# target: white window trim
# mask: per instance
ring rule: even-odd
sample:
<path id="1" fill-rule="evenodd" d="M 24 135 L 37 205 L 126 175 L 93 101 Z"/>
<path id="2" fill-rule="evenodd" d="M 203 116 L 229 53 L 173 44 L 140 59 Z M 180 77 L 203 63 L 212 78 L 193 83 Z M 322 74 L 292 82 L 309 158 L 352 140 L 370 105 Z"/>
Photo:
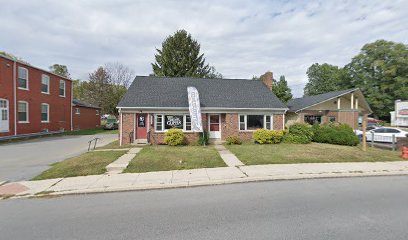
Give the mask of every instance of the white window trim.
<path id="1" fill-rule="evenodd" d="M 65 80 L 60 79 L 59 84 L 58 93 L 60 97 L 66 97 L 66 84 Z M 62 81 L 64 84 L 64 95 L 60 95 L 61 83 Z"/>
<path id="2" fill-rule="evenodd" d="M 43 105 L 47 106 L 47 121 L 45 121 L 41 120 L 41 123 L 49 123 L 50 121 L 50 115 L 49 117 L 50 113 L 50 108 L 49 104 L 45 103 L 41 103 L 41 118 L 42 116 L 42 107 Z"/>
<path id="3" fill-rule="evenodd" d="M 50 77 L 48 75 L 44 74 L 42 74 L 41 79 L 41 93 L 46 94 L 48 94 L 49 96 L 50 92 Z M 47 92 L 43 92 L 42 90 L 43 78 L 44 76 L 48 77 L 48 81 L 47 86 L 48 86 L 47 90 L 48 90 Z"/>
<path id="4" fill-rule="evenodd" d="M 19 73 L 19 69 L 24 69 L 26 72 L 26 88 L 21 87 L 17 86 L 19 87 L 17 88 L 21 90 L 27 90 L 28 92 L 29 88 L 29 73 L 27 68 L 23 67 L 18 66 L 20 67 L 18 67 L 17 76 L 18 74 L 17 79 L 17 85 L 20 85 L 19 84 L 19 80 L 20 78 Z"/>
<path id="5" fill-rule="evenodd" d="M 18 101 L 17 109 L 17 113 L 21 113 L 18 111 L 18 107 L 19 103 L 25 103 L 26 105 L 26 110 L 27 120 L 25 121 L 18 121 L 18 123 L 24 123 L 22 124 L 29 123 L 30 123 L 29 118 L 29 103 L 26 101 Z"/>
<path id="6" fill-rule="evenodd" d="M 96 110 L 96 115 L 100 115 L 99 111 L 101 110 Z"/>
<path id="7" fill-rule="evenodd" d="M 250 115 L 263 115 L 263 129 L 267 129 L 266 126 L 266 116 L 270 116 L 270 122 L 271 126 L 269 130 L 273 130 L 273 115 L 257 114 L 238 114 L 238 128 L 239 132 L 254 132 L 257 130 L 247 130 L 247 116 Z M 240 127 L 241 122 L 240 120 L 241 116 L 244 116 L 244 122 L 245 130 L 241 130 Z"/>
<path id="8" fill-rule="evenodd" d="M 194 132 L 192 131 L 192 127 L 191 125 L 191 130 L 186 130 L 186 117 L 190 114 L 176 113 L 172 113 L 170 114 L 154 114 L 154 132 L 160 132 L 158 133 L 166 132 L 170 129 L 165 129 L 165 120 L 164 116 L 167 115 L 182 115 L 183 117 L 183 127 L 182 131 L 187 133 Z M 162 118 L 162 123 L 161 130 L 157 130 L 157 116 L 159 116 L 160 115 Z M 191 123 L 191 119 L 190 117 L 190 121 Z"/>
<path id="9" fill-rule="evenodd" d="M 77 107 L 75 109 L 75 114 L 80 115 L 80 109 L 81 108 Z M 78 110 L 78 111 L 77 112 L 77 110 Z"/>

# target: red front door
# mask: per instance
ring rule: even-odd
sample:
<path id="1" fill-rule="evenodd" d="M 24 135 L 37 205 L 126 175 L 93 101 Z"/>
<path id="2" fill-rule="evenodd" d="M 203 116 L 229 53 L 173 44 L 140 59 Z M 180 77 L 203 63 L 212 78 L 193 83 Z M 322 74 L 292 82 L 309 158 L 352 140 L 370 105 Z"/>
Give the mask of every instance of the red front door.
<path id="1" fill-rule="evenodd" d="M 147 139 L 147 120 L 147 114 L 137 114 L 136 131 L 136 139 Z"/>

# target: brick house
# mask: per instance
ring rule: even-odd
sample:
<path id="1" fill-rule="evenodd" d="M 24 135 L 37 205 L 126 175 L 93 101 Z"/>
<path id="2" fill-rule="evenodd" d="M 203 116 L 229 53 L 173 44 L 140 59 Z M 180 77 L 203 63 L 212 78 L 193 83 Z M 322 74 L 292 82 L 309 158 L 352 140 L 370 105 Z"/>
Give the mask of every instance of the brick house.
<path id="1" fill-rule="evenodd" d="M 311 124 L 329 122 L 337 122 L 349 124 L 354 129 L 358 128 L 359 117 L 361 117 L 365 114 L 371 114 L 372 111 L 360 89 L 355 88 L 339 91 L 335 91 L 312 96 L 307 96 L 290 100 L 287 105 L 289 109 L 286 115 L 286 125 L 288 126 L 296 122 L 304 123 L 303 122 Z"/>
<path id="2" fill-rule="evenodd" d="M 19 61 L 0 55 L 0 137 L 6 136 L 35 133 L 46 131 L 71 130 L 72 124 L 72 113 L 71 109 L 72 95 L 72 80 L 41 69 L 26 63 Z"/>
<path id="3" fill-rule="evenodd" d="M 182 129 L 186 133 L 186 138 L 189 143 L 197 141 L 201 133 L 192 132 L 187 93 L 187 87 L 192 86 L 198 90 L 201 104 L 202 121 L 204 130 L 209 133 L 210 139 L 222 141 L 233 135 L 239 136 L 245 141 L 249 141 L 252 137 L 252 133 L 259 128 L 274 129 L 279 130 L 284 129 L 284 114 L 288 109 L 272 92 L 272 72 L 267 72 L 262 81 L 237 79 L 205 79 L 180 77 L 176 78 L 149 76 L 145 77 L 137 76 L 118 106 L 119 114 L 119 136 L 120 144 L 127 144 L 133 142 L 149 142 L 153 144 L 163 144 L 165 132 L 174 127 Z"/>
<path id="4" fill-rule="evenodd" d="M 88 103 L 77 99 L 73 99 L 72 104 L 73 126 L 73 130 L 87 129 L 91 129 L 99 127 L 101 124 L 100 112 L 101 108 Z"/>

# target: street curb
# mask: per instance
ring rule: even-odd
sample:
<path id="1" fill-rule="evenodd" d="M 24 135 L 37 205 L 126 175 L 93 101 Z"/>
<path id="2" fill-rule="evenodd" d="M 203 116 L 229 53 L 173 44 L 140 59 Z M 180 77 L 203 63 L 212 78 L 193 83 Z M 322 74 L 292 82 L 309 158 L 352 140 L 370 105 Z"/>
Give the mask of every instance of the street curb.
<path id="1" fill-rule="evenodd" d="M 256 182 L 275 181 L 296 180 L 319 179 L 341 178 L 364 177 L 389 176 L 408 176 L 408 171 L 397 171 L 395 172 L 378 172 L 356 173 L 333 173 L 290 175 L 275 176 L 255 177 L 247 177 L 243 178 L 227 179 L 208 181 L 185 182 L 166 184 L 162 184 L 127 187 L 111 188 L 101 188 L 78 190 L 74 190 L 58 192 L 54 192 L 46 194 L 42 194 L 18 196 L 11 197 L 11 199 L 24 198 L 32 198 L 52 196 L 77 195 L 89 194 L 121 192 L 156 190 L 163 189 L 186 188 L 191 187 L 212 186 L 228 184 L 247 183 Z"/>

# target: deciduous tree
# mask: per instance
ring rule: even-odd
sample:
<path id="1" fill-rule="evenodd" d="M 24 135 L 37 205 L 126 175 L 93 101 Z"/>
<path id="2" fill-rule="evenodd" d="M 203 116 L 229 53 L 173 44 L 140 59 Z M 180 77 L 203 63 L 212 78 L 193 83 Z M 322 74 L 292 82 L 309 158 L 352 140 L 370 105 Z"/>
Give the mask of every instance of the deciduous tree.
<path id="1" fill-rule="evenodd" d="M 343 69 L 336 66 L 332 65 L 326 63 L 322 64 L 315 63 L 309 67 L 307 71 L 308 81 L 304 89 L 304 94 L 309 96 L 312 95 L 316 95 L 324 93 L 343 89 L 342 83 L 344 77 L 344 73 Z"/>

